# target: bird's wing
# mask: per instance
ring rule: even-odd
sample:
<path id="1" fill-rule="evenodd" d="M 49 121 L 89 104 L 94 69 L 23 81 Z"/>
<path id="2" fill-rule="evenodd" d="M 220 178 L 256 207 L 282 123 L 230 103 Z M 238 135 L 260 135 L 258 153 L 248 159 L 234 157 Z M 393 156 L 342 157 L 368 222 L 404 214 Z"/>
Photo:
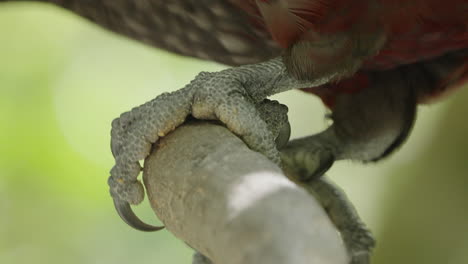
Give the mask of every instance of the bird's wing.
<path id="1" fill-rule="evenodd" d="M 252 17 L 232 3 L 232 0 L 140 0 L 136 1 L 124 0 L 100 1 L 66 0 L 55 0 L 57 4 L 91 20 L 95 23 L 115 32 L 156 47 L 180 54 L 218 62 L 229 65 L 239 65 L 260 62 L 279 55 L 281 51 L 280 47 L 272 40 L 269 32 Z"/>

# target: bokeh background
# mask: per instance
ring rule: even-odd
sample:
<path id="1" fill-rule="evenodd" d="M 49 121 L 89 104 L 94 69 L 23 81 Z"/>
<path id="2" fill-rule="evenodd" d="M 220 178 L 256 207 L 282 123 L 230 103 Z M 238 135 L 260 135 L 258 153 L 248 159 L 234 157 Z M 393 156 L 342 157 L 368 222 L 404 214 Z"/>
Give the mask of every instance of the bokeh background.
<path id="1" fill-rule="evenodd" d="M 148 47 L 105 31 L 70 13 L 48 5 L 23 3 L 0 5 L 0 264 L 45 263 L 97 263 L 101 264 L 146 263 L 191 263 L 192 250 L 167 232 L 145 233 L 132 230 L 119 219 L 113 208 L 106 183 L 108 172 L 113 164 L 109 146 L 111 121 L 121 113 L 153 98 L 162 92 L 176 90 L 191 80 L 200 71 L 217 71 L 225 67 L 218 64 L 182 57 Z M 420 107 L 418 121 L 407 144 L 396 154 L 382 162 L 365 166 L 348 162 L 340 162 L 327 174 L 344 189 L 376 236 L 378 243 L 373 263 L 380 264 L 401 263 L 468 264 L 468 89 L 461 89 L 452 96 L 436 104 Z M 326 126 L 324 106 L 314 97 L 295 90 L 275 97 L 289 106 L 294 138 L 322 130 Z M 136 210 L 147 222 L 158 223 L 147 202 Z"/>

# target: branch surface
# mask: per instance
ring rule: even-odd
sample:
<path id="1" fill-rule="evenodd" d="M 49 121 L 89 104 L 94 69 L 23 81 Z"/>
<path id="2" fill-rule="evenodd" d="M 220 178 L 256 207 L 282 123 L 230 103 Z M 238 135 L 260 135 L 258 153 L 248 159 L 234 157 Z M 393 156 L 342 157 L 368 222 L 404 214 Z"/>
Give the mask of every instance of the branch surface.
<path id="1" fill-rule="evenodd" d="M 312 263 L 329 264 L 343 264 L 348 262 L 347 253 L 339 234 L 318 202 L 304 190 L 286 178 L 280 168 L 260 154 L 249 149 L 243 142 L 224 127 L 206 122 L 197 122 L 184 125 L 162 139 L 145 162 L 144 171 L 144 181 L 152 208 L 169 231 L 217 264 L 308 264 Z"/>

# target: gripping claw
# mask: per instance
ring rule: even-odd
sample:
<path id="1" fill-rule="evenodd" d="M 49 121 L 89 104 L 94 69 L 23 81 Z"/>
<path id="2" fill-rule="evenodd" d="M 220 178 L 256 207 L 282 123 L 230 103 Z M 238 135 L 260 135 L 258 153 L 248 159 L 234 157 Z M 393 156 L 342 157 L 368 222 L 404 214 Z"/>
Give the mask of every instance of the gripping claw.
<path id="1" fill-rule="evenodd" d="M 153 226 L 145 223 L 136 216 L 128 202 L 117 198 L 113 198 L 114 205 L 117 212 L 123 221 L 135 229 L 142 231 L 149 232 L 156 231 L 160 230 L 164 228 L 164 226 Z"/>

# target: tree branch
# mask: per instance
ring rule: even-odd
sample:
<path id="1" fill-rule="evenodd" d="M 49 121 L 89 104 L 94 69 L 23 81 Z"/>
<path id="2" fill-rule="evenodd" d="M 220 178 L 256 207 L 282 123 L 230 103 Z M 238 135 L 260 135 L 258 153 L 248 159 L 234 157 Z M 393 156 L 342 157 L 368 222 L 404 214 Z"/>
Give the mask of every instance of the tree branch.
<path id="1" fill-rule="evenodd" d="M 162 139 L 145 162 L 144 179 L 151 205 L 153 209 L 169 231 L 217 264 L 280 264 L 289 263 L 300 264 L 304 263 L 339 264 L 348 263 L 347 253 L 339 234 L 318 202 L 304 190 L 286 178 L 280 169 L 263 156 L 247 148 L 245 144 L 224 127 L 204 122 L 198 122 L 184 125 Z"/>

